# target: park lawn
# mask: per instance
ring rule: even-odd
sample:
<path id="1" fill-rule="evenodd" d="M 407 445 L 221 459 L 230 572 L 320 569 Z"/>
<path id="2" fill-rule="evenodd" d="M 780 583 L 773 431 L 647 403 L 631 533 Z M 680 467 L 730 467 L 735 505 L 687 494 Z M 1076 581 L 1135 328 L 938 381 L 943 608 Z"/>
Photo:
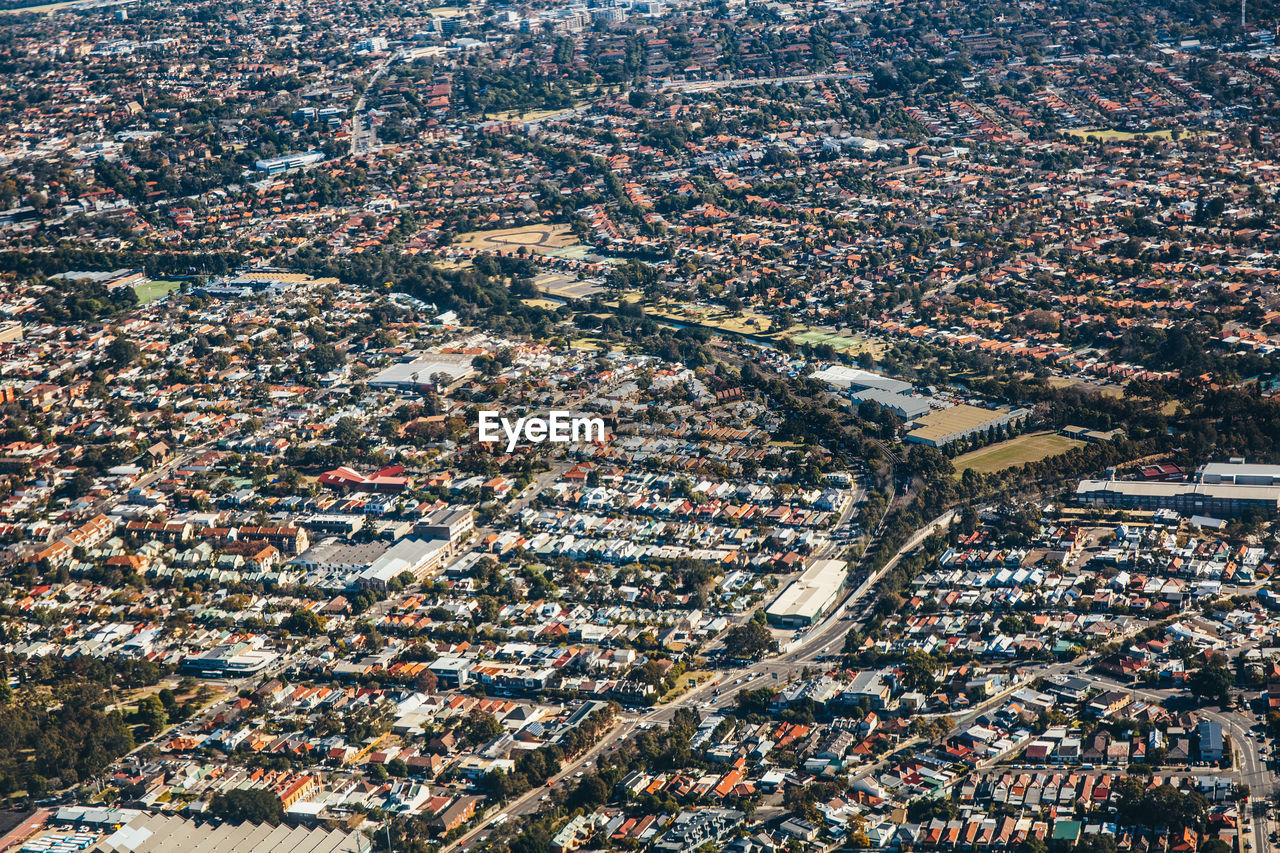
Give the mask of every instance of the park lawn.
<path id="1" fill-rule="evenodd" d="M 548 117 L 561 113 L 563 109 L 541 109 L 524 112 L 514 111 L 509 111 L 495 115 L 495 120 L 506 121 L 533 122 L 540 121 Z"/>
<path id="2" fill-rule="evenodd" d="M 1113 129 L 1073 129 L 1064 131 L 1064 134 L 1084 141 L 1091 136 L 1101 141 L 1127 141 L 1147 138 L 1170 139 L 1175 130 L 1180 131 L 1184 136 L 1193 135 L 1195 133 L 1179 128 L 1140 132 L 1130 132 Z"/>
<path id="3" fill-rule="evenodd" d="M 1087 381 L 1068 377 L 1054 376 L 1047 379 L 1047 381 L 1051 388 L 1075 388 L 1113 398 L 1123 398 L 1124 388 L 1118 385 L 1101 385 Z"/>
<path id="4" fill-rule="evenodd" d="M 569 226 L 561 224 L 533 224 L 525 226 L 468 232 L 458 236 L 454 244 L 467 248 L 483 251 L 496 251 L 511 253 L 524 249 L 526 253 L 545 254 L 578 245 L 578 241 Z"/>
<path id="5" fill-rule="evenodd" d="M 523 303 L 532 307 L 538 307 L 553 311 L 561 307 L 561 303 L 549 299 L 531 298 L 525 298 L 521 300 Z"/>
<path id="6" fill-rule="evenodd" d="M 15 15 L 20 13 L 47 14 L 61 10 L 89 4 L 95 0 L 66 0 L 66 2 L 57 2 L 4 9 L 0 9 L 0 14 L 6 14 Z"/>
<path id="7" fill-rule="evenodd" d="M 176 290 L 180 287 L 180 282 L 167 280 L 153 280 L 133 288 L 140 304 L 145 304 L 155 301 Z"/>
<path id="8" fill-rule="evenodd" d="M 655 317 L 685 324 L 697 324 L 739 334 L 765 334 L 770 330 L 772 323 L 770 318 L 750 312 L 736 314 L 730 311 L 709 309 L 686 305 L 656 306 L 652 312 Z"/>
<path id="9" fill-rule="evenodd" d="M 849 352 L 855 354 L 870 353 L 874 355 L 879 355 L 877 346 L 872 342 L 859 336 L 851 336 L 804 327 L 800 327 L 795 330 L 783 334 L 798 345 L 803 344 L 817 345 L 828 344 L 835 348 L 837 352 Z"/>
<path id="10" fill-rule="evenodd" d="M 967 469 L 972 469 L 979 473 L 991 473 L 1064 453 L 1074 447 L 1082 446 L 1083 442 L 1065 437 L 1056 432 L 1045 432 L 1026 434 L 963 454 L 953 461 L 957 476 Z"/>
<path id="11" fill-rule="evenodd" d="M 671 702 L 691 689 L 690 680 L 696 685 L 700 685 L 714 675 L 712 671 L 695 670 L 686 672 L 680 676 L 675 686 L 658 700 L 656 704 L 665 704 Z"/>

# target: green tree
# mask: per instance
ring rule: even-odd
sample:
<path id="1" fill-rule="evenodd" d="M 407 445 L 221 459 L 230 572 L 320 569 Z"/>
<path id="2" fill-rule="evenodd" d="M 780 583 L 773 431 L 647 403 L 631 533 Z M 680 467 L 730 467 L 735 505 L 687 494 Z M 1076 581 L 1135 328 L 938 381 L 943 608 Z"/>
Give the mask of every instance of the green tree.
<path id="1" fill-rule="evenodd" d="M 168 716 L 162 700 L 157 695 L 150 695 L 141 700 L 138 705 L 137 712 L 138 721 L 144 726 L 152 737 L 162 732 L 168 723 Z"/>
<path id="2" fill-rule="evenodd" d="M 927 653 L 918 649 L 909 649 L 904 657 L 902 667 L 903 671 L 902 682 L 904 686 L 910 689 L 927 693 L 933 690 L 937 682 L 936 674 L 939 669 L 939 662 Z"/>
<path id="3" fill-rule="evenodd" d="M 742 659 L 758 659 L 777 650 L 777 643 L 764 622 L 762 613 L 758 611 L 756 615 L 744 625 L 732 628 L 726 634 L 724 643 L 726 651 L 731 657 Z"/>
<path id="4" fill-rule="evenodd" d="M 325 628 L 325 622 L 316 612 L 301 608 L 293 611 L 283 624 L 284 629 L 292 633 L 307 636 L 314 636 L 324 632 Z"/>
<path id="5" fill-rule="evenodd" d="M 1103 833 L 1084 835 L 1076 845 L 1074 849 L 1077 853 L 1116 853 L 1117 847 L 1114 836 Z"/>
<path id="6" fill-rule="evenodd" d="M 116 366 L 122 368 L 129 366 L 136 360 L 140 352 L 138 345 L 122 335 L 117 335 L 107 349 L 107 355 Z"/>
<path id="7" fill-rule="evenodd" d="M 1212 699 L 1224 704 L 1227 699 L 1229 690 L 1233 682 L 1232 674 L 1227 667 L 1219 663 L 1209 663 L 1194 672 L 1188 682 L 1188 686 L 1191 692 L 1202 699 Z"/>
<path id="8" fill-rule="evenodd" d="M 583 808 L 590 812 L 608 802 L 608 790 L 599 775 L 592 773 L 582 778 L 566 802 L 569 808 Z"/>
<path id="9" fill-rule="evenodd" d="M 470 717 L 466 725 L 465 733 L 467 740 L 474 744 L 486 743 L 502 735 L 505 730 L 493 714 L 486 712 L 481 712 Z"/>
<path id="10" fill-rule="evenodd" d="M 227 791 L 215 794 L 210 809 L 211 814 L 231 823 L 239 823 L 243 822 L 279 824 L 283 818 L 283 806 L 278 796 L 270 790 L 261 788 L 246 788 Z"/>

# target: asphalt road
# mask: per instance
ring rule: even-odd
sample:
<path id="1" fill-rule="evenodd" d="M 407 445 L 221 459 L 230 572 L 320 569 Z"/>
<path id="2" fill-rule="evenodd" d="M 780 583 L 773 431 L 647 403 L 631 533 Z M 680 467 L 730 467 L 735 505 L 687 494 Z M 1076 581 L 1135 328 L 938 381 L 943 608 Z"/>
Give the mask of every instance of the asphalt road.
<path id="1" fill-rule="evenodd" d="M 1262 853 L 1270 850 L 1269 834 L 1267 830 L 1266 804 L 1275 795 L 1277 788 L 1275 775 L 1267 766 L 1262 752 L 1264 735 L 1250 730 L 1257 720 L 1248 714 L 1235 711 L 1221 711 L 1206 707 L 1196 708 L 1197 715 L 1219 723 L 1229 736 L 1238 753 L 1238 759 L 1228 771 L 1211 771 L 1232 776 L 1250 786 L 1252 809 L 1253 850 Z M 1101 686 L 1119 690 L 1134 697 L 1165 704 L 1170 698 L 1183 694 L 1179 690 L 1138 688 L 1106 676 L 1094 676 L 1094 680 Z M 1210 771 L 1205 771 L 1200 775 L 1210 775 Z"/>
<path id="2" fill-rule="evenodd" d="M 845 618 L 874 587 L 881 574 L 905 554 L 919 545 L 936 527 L 949 521 L 950 513 L 936 519 L 912 537 L 882 570 L 845 596 L 823 621 L 795 640 L 785 652 L 725 673 L 719 678 L 706 681 L 690 689 L 674 701 L 647 711 L 623 713 L 618 724 L 602 736 L 598 744 L 586 753 L 565 765 L 551 780 L 553 787 L 565 779 L 585 770 L 603 752 L 614 749 L 642 725 L 667 724 L 681 708 L 699 708 L 709 714 L 735 703 L 737 691 L 781 683 L 815 662 L 817 657 L 829 648 L 835 650 L 842 648 L 845 636 L 858 622 Z M 538 811 L 549 792 L 544 788 L 535 788 L 511 802 L 501 811 L 513 819 Z M 442 850 L 457 850 L 486 835 L 493 827 L 492 820 L 486 820 Z"/>

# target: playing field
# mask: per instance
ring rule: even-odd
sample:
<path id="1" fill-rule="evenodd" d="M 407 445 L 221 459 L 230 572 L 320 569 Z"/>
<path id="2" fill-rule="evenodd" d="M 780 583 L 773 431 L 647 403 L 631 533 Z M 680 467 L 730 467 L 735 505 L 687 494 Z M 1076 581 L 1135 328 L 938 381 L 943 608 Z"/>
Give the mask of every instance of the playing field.
<path id="1" fill-rule="evenodd" d="M 867 351 L 872 348 L 868 341 L 859 337 L 852 337 L 836 333 L 812 329 L 786 333 L 795 343 L 815 345 L 829 344 L 839 352 L 850 351 L 857 353 Z"/>
<path id="2" fill-rule="evenodd" d="M 66 9 L 81 7 L 114 5 L 100 2 L 100 0 L 66 0 L 66 2 L 57 2 L 6 9 L 0 10 L 0 14 L 17 14 L 27 12 L 38 14 L 47 14 Z"/>
<path id="3" fill-rule="evenodd" d="M 769 331 L 772 321 L 767 317 L 751 312 L 734 312 L 691 305 L 668 305 L 651 310 L 653 316 L 679 323 L 696 324 L 738 334 L 763 334 Z"/>
<path id="4" fill-rule="evenodd" d="M 154 301 L 178 289 L 180 285 L 178 281 L 162 280 L 152 280 L 143 285 L 135 286 L 133 289 L 140 304 L 146 304 Z"/>
<path id="5" fill-rule="evenodd" d="M 465 8 L 456 6 L 441 6 L 426 10 L 428 15 L 439 18 L 449 18 L 458 17 L 465 14 Z"/>
<path id="6" fill-rule="evenodd" d="M 467 248 L 485 251 L 515 252 L 522 248 L 533 254 L 553 255 L 576 245 L 578 241 L 567 225 L 537 225 L 487 231 L 473 231 L 458 236 L 457 245 Z"/>
<path id="7" fill-rule="evenodd" d="M 1127 141 L 1146 138 L 1167 139 L 1171 138 L 1174 131 L 1170 129 L 1142 132 L 1131 132 L 1114 129 L 1074 129 L 1065 131 L 1064 134 L 1082 140 L 1092 137 L 1100 141 Z M 1186 131 L 1181 131 L 1184 135 L 1188 135 Z"/>
<path id="8" fill-rule="evenodd" d="M 966 469 L 972 469 L 979 473 L 991 473 L 1060 454 L 1074 447 L 1081 446 L 1083 442 L 1067 438 L 1057 433 L 1048 431 L 1026 434 L 963 454 L 953 461 L 957 475 Z"/>

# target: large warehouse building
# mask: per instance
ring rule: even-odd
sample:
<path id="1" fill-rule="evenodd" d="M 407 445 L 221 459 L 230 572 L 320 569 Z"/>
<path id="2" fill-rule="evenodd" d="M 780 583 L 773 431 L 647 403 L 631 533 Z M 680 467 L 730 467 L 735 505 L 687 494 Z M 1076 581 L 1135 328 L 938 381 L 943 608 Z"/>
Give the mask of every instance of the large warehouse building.
<path id="1" fill-rule="evenodd" d="M 1250 509 L 1260 510 L 1271 516 L 1280 512 L 1280 486 L 1248 485 L 1237 485 L 1229 483 L 1193 483 L 1098 480 L 1082 480 L 1077 486 L 1076 501 L 1083 505 L 1104 506 L 1143 510 L 1170 509 L 1186 515 L 1198 515 L 1225 518 L 1238 516 Z"/>
<path id="2" fill-rule="evenodd" d="M 1280 465 L 1249 464 L 1240 459 L 1227 462 L 1211 462 L 1203 465 L 1196 471 L 1196 479 L 1203 484 L 1224 484 L 1262 486 L 1271 486 L 1280 485 Z"/>
<path id="3" fill-rule="evenodd" d="M 283 824 L 276 826 L 249 823 L 237 824 L 199 823 L 176 816 L 144 814 L 135 818 L 95 845 L 90 853 L 252 853 L 256 851 L 270 851 L 274 853 L 367 853 L 372 850 L 372 843 L 362 833 L 353 831 L 295 828 Z"/>
<path id="4" fill-rule="evenodd" d="M 1012 410 L 988 409 L 965 404 L 959 405 L 929 413 L 917 419 L 913 424 L 915 428 L 904 436 L 907 442 L 923 444 L 934 447 L 941 447 L 952 442 L 999 427 L 1023 421 L 1031 412 L 1021 408 Z"/>
<path id="5" fill-rule="evenodd" d="M 840 560 L 819 560 L 788 585 L 765 610 L 768 623 L 778 627 L 793 628 L 812 625 L 823 615 L 838 598 L 847 575 L 847 564 Z"/>
<path id="6" fill-rule="evenodd" d="M 426 352 L 404 359 L 385 368 L 369 380 L 371 387 L 411 391 L 417 391 L 450 385 L 475 373 L 473 355 L 460 353 Z"/>

